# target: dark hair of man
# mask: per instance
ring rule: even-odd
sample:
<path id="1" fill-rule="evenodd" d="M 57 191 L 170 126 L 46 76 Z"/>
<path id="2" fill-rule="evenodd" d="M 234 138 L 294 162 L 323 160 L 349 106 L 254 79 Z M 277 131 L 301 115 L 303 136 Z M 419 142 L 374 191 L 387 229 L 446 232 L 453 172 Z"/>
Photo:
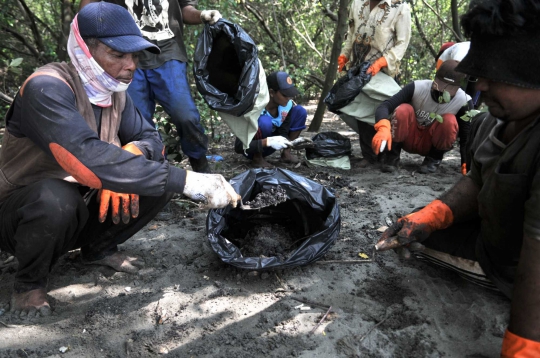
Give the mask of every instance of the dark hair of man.
<path id="1" fill-rule="evenodd" d="M 505 35 L 517 35 L 540 31 L 540 21 L 537 20 L 540 16 L 540 1 L 534 0 L 473 0 L 470 5 L 469 11 L 461 17 L 461 24 L 463 28 L 465 36 L 470 38 L 473 33 L 478 34 L 502 36 Z"/>
<path id="2" fill-rule="evenodd" d="M 84 41 L 89 49 L 93 49 L 97 47 L 99 40 L 96 38 L 83 38 Z"/>

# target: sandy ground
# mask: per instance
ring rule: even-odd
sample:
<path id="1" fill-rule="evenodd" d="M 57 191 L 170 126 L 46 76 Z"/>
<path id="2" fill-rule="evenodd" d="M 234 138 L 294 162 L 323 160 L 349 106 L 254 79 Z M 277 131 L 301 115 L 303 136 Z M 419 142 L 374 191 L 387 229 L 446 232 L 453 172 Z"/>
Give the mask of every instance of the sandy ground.
<path id="1" fill-rule="evenodd" d="M 0 315 L 0 357 L 149 357 L 163 355 L 179 357 L 498 357 L 504 330 L 508 322 L 509 301 L 501 295 L 476 286 L 447 271 L 414 260 L 402 261 L 393 251 L 374 254 L 372 247 L 380 235 L 379 228 L 416 207 L 427 204 L 459 178 L 459 151 L 455 149 L 447 155 L 437 174 L 425 175 L 415 173 L 423 158 L 407 154 L 402 155 L 402 167 L 397 173 L 385 174 L 374 168 L 356 170 L 354 166 L 360 159 L 358 136 L 329 113 L 320 131 L 337 131 L 351 138 L 353 145 L 352 170 L 283 166 L 274 155 L 269 161 L 319 182 L 334 191 L 340 205 L 342 225 L 338 240 L 323 260 L 360 260 L 359 253 L 366 254 L 372 262 L 318 263 L 292 269 L 266 272 L 251 272 L 235 268 L 222 262 L 206 243 L 205 224 L 206 213 L 181 198 L 175 199 L 170 208 L 123 245 L 121 249 L 141 255 L 147 265 L 137 274 L 117 273 L 108 268 L 82 265 L 76 250 L 62 258 L 51 273 L 49 292 L 55 310 L 52 316 L 33 321 L 13 319 L 8 312 Z M 228 179 L 248 169 L 248 161 L 231 152 L 233 138 L 227 136 L 221 142 L 213 144 L 212 152 L 226 159 L 213 165 L 215 171 L 222 173 Z M 0 255 L 0 305 L 8 303 L 11 293 L 16 261 L 9 262 L 9 255 L 3 251 Z M 331 310 L 322 323 L 317 325 L 330 306 Z M 305 137 L 316 133 L 303 132 Z"/>

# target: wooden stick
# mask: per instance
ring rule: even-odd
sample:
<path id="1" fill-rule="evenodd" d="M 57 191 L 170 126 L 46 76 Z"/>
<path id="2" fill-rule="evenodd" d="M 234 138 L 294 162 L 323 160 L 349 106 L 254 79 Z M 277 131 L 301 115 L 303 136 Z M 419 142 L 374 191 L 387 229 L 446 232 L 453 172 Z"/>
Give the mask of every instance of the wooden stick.
<path id="1" fill-rule="evenodd" d="M 386 316 L 386 317 L 376 324 L 371 328 L 369 329 L 367 333 L 362 336 L 359 340 L 359 342 L 363 341 L 372 331 L 386 321 L 390 316 L 390 314 Z"/>
<path id="2" fill-rule="evenodd" d="M 0 320 L 0 324 L 4 325 L 6 328 L 16 328 L 14 327 L 9 325 L 1 321 Z"/>
<path id="3" fill-rule="evenodd" d="M 332 307 L 333 306 L 330 306 L 327 311 L 318 323 L 310 332 L 310 334 L 313 334 L 316 330 L 323 322 L 331 311 Z"/>
<path id="4" fill-rule="evenodd" d="M 373 259 L 367 259 L 363 260 L 333 260 L 317 261 L 314 263 L 321 264 L 338 264 L 345 263 L 349 264 L 354 263 L 365 263 L 374 262 Z"/>
<path id="5" fill-rule="evenodd" d="M 306 304 L 313 306 L 319 307 L 327 309 L 332 306 L 329 306 L 317 303 L 312 301 L 301 299 L 294 297 L 290 296 L 288 297 L 298 302 Z"/>

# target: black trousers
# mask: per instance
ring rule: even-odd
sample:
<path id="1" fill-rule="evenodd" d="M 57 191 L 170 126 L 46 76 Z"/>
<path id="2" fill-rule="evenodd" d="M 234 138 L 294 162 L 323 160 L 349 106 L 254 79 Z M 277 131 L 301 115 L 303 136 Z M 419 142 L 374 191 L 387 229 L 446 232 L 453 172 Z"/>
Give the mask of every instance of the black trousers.
<path id="1" fill-rule="evenodd" d="M 62 255 L 71 250 L 80 248 L 83 259 L 89 261 L 99 260 L 117 251 L 117 245 L 123 243 L 140 230 L 161 210 L 172 197 L 174 193 L 167 193 L 159 197 L 140 197 L 140 212 L 138 218 L 130 220 L 129 224 L 113 224 L 109 214 L 104 224 L 98 221 L 98 212 L 97 193 L 86 204 L 83 197 L 92 189 L 58 179 L 46 179 L 20 189 L 12 194 L 0 206 L 0 248 L 14 255 L 17 259 L 19 264 L 15 278 L 15 291 L 20 292 L 46 286 L 47 277 L 53 266 Z"/>
<path id="2" fill-rule="evenodd" d="M 375 130 L 374 126 L 367 123 L 361 121 L 357 121 L 358 125 L 360 147 L 363 158 L 367 160 L 371 163 L 377 162 L 378 158 L 372 148 L 372 141 L 377 131 Z"/>

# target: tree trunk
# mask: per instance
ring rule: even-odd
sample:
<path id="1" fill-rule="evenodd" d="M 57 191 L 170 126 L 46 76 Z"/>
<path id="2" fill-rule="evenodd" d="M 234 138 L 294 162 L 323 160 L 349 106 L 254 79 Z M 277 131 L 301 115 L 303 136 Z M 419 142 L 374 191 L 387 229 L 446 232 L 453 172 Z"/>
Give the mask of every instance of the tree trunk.
<path id="1" fill-rule="evenodd" d="M 452 26 L 454 31 L 458 38 L 456 39 L 459 41 L 463 41 L 463 37 L 459 21 L 459 17 L 458 0 L 451 0 L 451 6 L 452 22 Z"/>
<path id="2" fill-rule="evenodd" d="M 339 0 L 338 20 L 336 24 L 336 30 L 334 36 L 330 62 L 327 70 L 325 82 L 316 111 L 309 127 L 308 131 L 313 132 L 317 132 L 320 128 L 326 108 L 326 104 L 324 103 L 324 99 L 331 88 L 336 77 L 337 67 L 338 67 L 337 60 L 340 54 L 342 47 L 342 45 L 347 28 L 348 14 L 348 8 L 349 0 Z"/>
<path id="3" fill-rule="evenodd" d="M 67 51 L 67 41 L 69 36 L 70 30 L 70 25 L 73 19 L 74 15 L 73 2 L 70 0 L 62 0 L 61 12 L 62 16 L 61 24 L 62 32 L 60 35 L 60 40 L 58 43 L 57 54 L 59 61 L 66 61 L 68 56 Z"/>

